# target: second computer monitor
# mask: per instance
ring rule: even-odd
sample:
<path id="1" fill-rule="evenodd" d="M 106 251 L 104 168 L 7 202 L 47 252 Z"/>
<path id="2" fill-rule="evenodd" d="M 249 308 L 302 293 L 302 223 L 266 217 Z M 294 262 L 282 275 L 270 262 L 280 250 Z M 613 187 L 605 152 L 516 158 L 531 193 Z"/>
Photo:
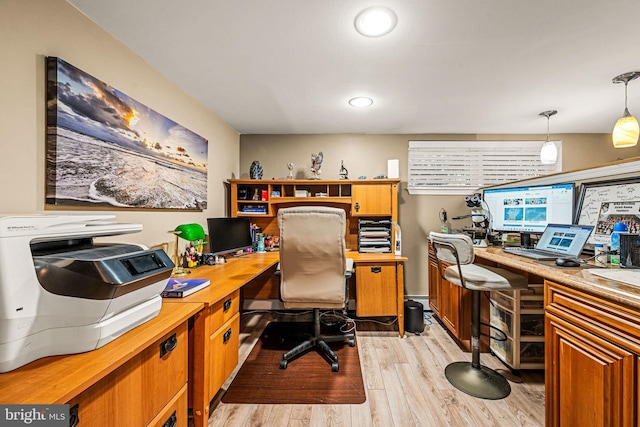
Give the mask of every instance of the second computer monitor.
<path id="1" fill-rule="evenodd" d="M 574 183 L 569 183 L 487 189 L 483 190 L 483 199 L 490 213 L 491 225 L 492 230 L 502 232 L 518 232 L 522 234 L 536 233 L 542 233 L 549 223 L 562 224 L 569 224 L 573 223 L 574 203 Z"/>
<path id="2" fill-rule="evenodd" d="M 216 255 L 231 254 L 252 247 L 253 243 L 251 233 L 249 217 L 239 217 L 235 218 L 207 218 L 210 252 Z"/>

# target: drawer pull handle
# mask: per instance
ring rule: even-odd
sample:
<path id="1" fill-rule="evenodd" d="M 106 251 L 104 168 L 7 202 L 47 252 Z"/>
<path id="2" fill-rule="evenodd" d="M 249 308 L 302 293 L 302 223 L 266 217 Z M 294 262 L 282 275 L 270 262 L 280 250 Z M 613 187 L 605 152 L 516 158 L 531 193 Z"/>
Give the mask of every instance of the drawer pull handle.
<path id="1" fill-rule="evenodd" d="M 176 411 L 174 411 L 171 415 L 165 422 L 162 426 L 165 427 L 175 427 L 177 424 L 177 420 Z"/>
<path id="2" fill-rule="evenodd" d="M 174 350 L 177 346 L 178 341 L 177 337 L 175 333 L 160 344 L 160 358 L 164 357 L 165 355 Z"/>
<path id="3" fill-rule="evenodd" d="M 69 425 L 70 427 L 74 427 L 78 426 L 79 422 L 80 422 L 78 414 L 79 410 L 79 405 L 77 404 L 70 408 L 69 419 Z"/>
<path id="4" fill-rule="evenodd" d="M 224 311 L 228 311 L 231 308 L 232 304 L 232 300 L 231 298 L 227 300 L 226 300 L 223 305 L 223 309 Z"/>
<path id="5" fill-rule="evenodd" d="M 231 338 L 232 334 L 232 329 L 230 328 L 224 333 L 223 338 L 223 343 L 225 343 Z"/>
<path id="6" fill-rule="evenodd" d="M 380 266 L 373 266 L 375 267 L 371 267 L 371 272 L 374 273 L 380 273 L 382 271 L 382 267 Z"/>
<path id="7" fill-rule="evenodd" d="M 357 213 L 358 211 L 359 213 L 360 206 L 359 202 L 356 202 L 354 206 Z"/>

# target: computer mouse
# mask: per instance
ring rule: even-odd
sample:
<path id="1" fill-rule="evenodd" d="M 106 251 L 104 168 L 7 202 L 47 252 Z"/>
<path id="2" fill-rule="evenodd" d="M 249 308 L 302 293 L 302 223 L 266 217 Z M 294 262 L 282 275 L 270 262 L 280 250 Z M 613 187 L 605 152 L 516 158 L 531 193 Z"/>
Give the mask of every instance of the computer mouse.
<path id="1" fill-rule="evenodd" d="M 568 258 L 557 258 L 555 262 L 556 266 L 569 267 L 579 267 L 581 264 L 577 260 Z"/>

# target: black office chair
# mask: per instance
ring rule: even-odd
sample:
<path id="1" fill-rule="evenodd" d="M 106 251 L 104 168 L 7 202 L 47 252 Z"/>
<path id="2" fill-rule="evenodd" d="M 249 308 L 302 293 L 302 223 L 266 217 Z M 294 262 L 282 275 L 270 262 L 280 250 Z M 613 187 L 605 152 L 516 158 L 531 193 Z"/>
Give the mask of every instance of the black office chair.
<path id="1" fill-rule="evenodd" d="M 345 235 L 346 225 L 346 215 L 343 209 L 324 207 L 293 207 L 280 209 L 277 214 L 280 233 L 280 295 L 285 308 L 300 309 L 313 309 L 313 333 L 308 339 L 284 354 L 280 364 L 280 369 L 286 369 L 290 361 L 313 348 L 317 350 L 331 365 L 331 370 L 335 372 L 339 370 L 338 356 L 332 351 L 326 342 L 339 342 L 347 340 L 350 346 L 355 346 L 355 334 L 325 335 L 321 333 L 320 318 L 320 309 L 345 309 L 348 299 L 347 282 L 354 261 L 346 257 Z"/>
<path id="2" fill-rule="evenodd" d="M 471 349 L 472 355 L 472 362 L 455 362 L 448 365 L 445 369 L 445 375 L 449 382 L 461 391 L 473 396 L 486 399 L 501 399 L 509 395 L 511 391 L 510 383 L 499 373 L 487 367 L 480 364 L 480 327 L 481 293 L 485 291 L 526 288 L 528 284 L 527 278 L 507 270 L 493 267 L 474 264 L 474 250 L 471 238 L 464 234 L 448 234 L 432 232 L 429 235 L 441 277 L 453 284 L 462 287 L 471 291 L 472 299 Z M 439 262 L 443 261 L 451 265 L 444 268 Z"/>

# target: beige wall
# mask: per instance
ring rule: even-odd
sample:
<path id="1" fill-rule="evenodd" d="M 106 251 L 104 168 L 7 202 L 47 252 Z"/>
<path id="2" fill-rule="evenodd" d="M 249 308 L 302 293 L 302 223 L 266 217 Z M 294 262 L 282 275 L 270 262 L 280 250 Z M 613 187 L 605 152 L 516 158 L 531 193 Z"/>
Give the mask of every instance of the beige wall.
<path id="1" fill-rule="evenodd" d="M 349 172 L 349 179 L 357 179 L 361 174 L 371 178 L 380 173 L 386 173 L 387 160 L 397 158 L 400 162 L 399 222 L 402 228 L 402 244 L 403 254 L 409 257 L 405 272 L 405 291 L 407 295 L 420 296 L 427 295 L 427 238 L 429 231 L 438 229 L 440 224 L 438 215 L 441 208 L 445 208 L 450 217 L 467 214 L 470 210 L 464 205 L 464 196 L 410 196 L 407 191 L 407 149 L 409 140 L 453 140 L 457 139 L 500 140 L 544 140 L 546 135 L 368 135 L 340 134 L 336 135 L 242 135 L 240 141 L 240 178 L 248 178 L 249 166 L 253 160 L 258 160 L 263 167 L 265 179 L 285 177 L 287 173 L 286 162 L 297 162 L 296 179 L 310 178 L 311 153 L 324 152 L 321 179 L 338 179 L 341 159 Z M 563 169 L 568 170 L 596 165 L 614 160 L 640 156 L 640 147 L 615 150 L 612 146 L 609 135 L 579 134 L 553 135 L 553 139 L 561 139 L 563 143 Z M 452 227 L 463 228 L 468 220 L 452 221 Z"/>
<path id="2" fill-rule="evenodd" d="M 112 211 L 120 222 L 142 223 L 144 232 L 111 239 L 150 245 L 173 240 L 167 231 L 183 223 L 197 222 L 206 225 L 206 216 L 224 216 L 226 212 L 226 194 L 222 183 L 238 171 L 239 147 L 239 136 L 237 132 L 177 87 L 138 56 L 91 21 L 64 0 L 2 0 L 0 7 L 0 50 L 3 56 L 0 76 L 3 86 L 0 105 L 0 215 L 44 213 L 45 121 L 46 78 L 45 67 L 45 56 L 57 56 L 207 139 L 209 154 L 209 176 L 208 209 L 202 212 Z"/>

